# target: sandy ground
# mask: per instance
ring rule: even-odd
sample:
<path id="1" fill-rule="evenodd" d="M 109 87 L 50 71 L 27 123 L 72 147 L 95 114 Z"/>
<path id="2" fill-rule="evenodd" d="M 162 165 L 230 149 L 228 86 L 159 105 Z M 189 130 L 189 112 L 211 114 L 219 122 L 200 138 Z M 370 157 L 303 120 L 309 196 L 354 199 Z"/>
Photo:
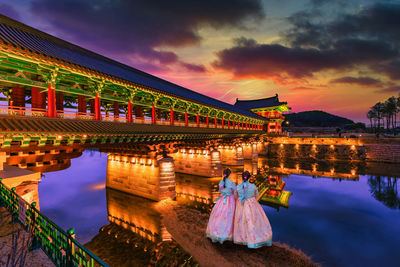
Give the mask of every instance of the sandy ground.
<path id="1" fill-rule="evenodd" d="M 292 249 L 286 245 L 275 243 L 270 247 L 265 247 L 257 249 L 249 249 L 245 246 L 236 245 L 231 242 L 225 242 L 224 244 L 212 243 L 205 235 L 209 215 L 193 209 L 178 205 L 172 201 L 163 201 L 157 204 L 157 209 L 163 216 L 163 222 L 168 230 L 179 245 L 189 252 L 200 265 L 204 267 L 213 266 L 304 266 L 319 266 L 312 262 L 310 258 L 300 251 Z"/>
<path id="2" fill-rule="evenodd" d="M 29 239 L 29 234 L 23 229 L 19 223 L 11 223 L 11 215 L 4 207 L 0 207 L 0 266 L 6 266 L 7 258 L 12 252 L 12 240 L 13 232 L 15 236 L 19 231 L 19 237 L 17 242 L 17 246 L 13 246 L 19 251 L 16 255 L 20 255 L 26 251 L 27 251 L 27 247 L 21 244 Z M 26 253 L 26 257 L 24 266 L 32 267 L 49 266 L 55 266 L 40 248 Z M 14 261 L 14 265 L 9 264 L 9 266 L 22 266 L 18 260 L 18 262 Z"/>

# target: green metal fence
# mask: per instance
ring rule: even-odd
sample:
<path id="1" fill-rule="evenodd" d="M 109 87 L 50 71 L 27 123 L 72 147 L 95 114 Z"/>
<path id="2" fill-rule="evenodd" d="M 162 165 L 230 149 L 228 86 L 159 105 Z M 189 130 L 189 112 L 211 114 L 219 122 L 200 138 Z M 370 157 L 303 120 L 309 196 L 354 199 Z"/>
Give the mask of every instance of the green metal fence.
<path id="1" fill-rule="evenodd" d="M 14 219 L 19 221 L 25 228 L 29 232 L 33 233 L 33 247 L 41 248 L 56 266 L 64 267 L 79 266 L 88 267 L 109 266 L 101 260 L 82 245 L 74 239 L 74 230 L 70 229 L 66 232 L 59 227 L 48 218 L 35 208 L 36 204 L 34 201 L 31 205 L 17 195 L 14 188 L 10 189 L 5 186 L 0 179 L 0 204 L 5 205 L 12 215 Z"/>

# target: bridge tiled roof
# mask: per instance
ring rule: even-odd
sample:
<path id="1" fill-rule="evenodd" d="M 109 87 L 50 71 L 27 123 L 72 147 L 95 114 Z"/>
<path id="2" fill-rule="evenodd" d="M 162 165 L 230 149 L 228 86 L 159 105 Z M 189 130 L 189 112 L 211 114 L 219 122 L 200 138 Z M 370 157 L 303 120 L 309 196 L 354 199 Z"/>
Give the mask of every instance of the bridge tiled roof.
<path id="1" fill-rule="evenodd" d="M 230 104 L 218 100 L 196 92 L 139 70 L 116 61 L 60 39 L 31 27 L 0 14 L 0 40 L 9 44 L 31 50 L 31 51 L 85 67 L 130 82 L 150 87 L 163 92 L 204 104 L 255 118 L 264 120 L 264 118 L 247 110 L 243 110 Z"/>
<path id="2" fill-rule="evenodd" d="M 278 106 L 287 104 L 287 102 L 280 102 L 278 96 L 278 94 L 274 95 L 276 96 L 261 99 L 251 100 L 242 100 L 236 99 L 236 104 L 235 102 L 234 106 L 239 108 L 248 110 L 253 109 L 261 108 Z"/>

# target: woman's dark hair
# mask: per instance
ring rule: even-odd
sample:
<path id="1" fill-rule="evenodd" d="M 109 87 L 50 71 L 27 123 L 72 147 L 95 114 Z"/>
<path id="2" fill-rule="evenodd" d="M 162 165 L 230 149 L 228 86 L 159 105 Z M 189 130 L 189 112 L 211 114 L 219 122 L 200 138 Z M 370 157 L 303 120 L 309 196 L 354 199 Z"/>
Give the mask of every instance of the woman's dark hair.
<path id="1" fill-rule="evenodd" d="M 225 182 L 226 178 L 228 178 L 229 177 L 231 173 L 231 169 L 230 168 L 226 168 L 223 173 L 224 179 L 223 177 L 224 185 L 224 189 L 225 187 Z"/>
<path id="2" fill-rule="evenodd" d="M 250 172 L 248 171 L 244 171 L 242 174 L 242 180 L 244 181 L 248 181 L 248 180 L 251 176 Z"/>

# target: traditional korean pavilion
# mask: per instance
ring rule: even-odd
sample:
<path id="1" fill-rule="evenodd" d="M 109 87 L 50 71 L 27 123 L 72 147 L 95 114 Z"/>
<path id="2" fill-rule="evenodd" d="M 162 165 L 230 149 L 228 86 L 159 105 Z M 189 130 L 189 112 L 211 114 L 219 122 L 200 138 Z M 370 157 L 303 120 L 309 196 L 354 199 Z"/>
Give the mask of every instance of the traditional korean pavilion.
<path id="1" fill-rule="evenodd" d="M 241 100 L 237 99 L 234 105 L 236 107 L 250 111 L 264 117 L 268 120 L 266 124 L 267 126 L 267 132 L 274 133 L 281 133 L 282 129 L 281 125 L 285 118 L 281 113 L 292 110 L 287 104 L 287 102 L 280 102 L 279 98 L 277 93 L 276 95 L 272 97 L 254 100 Z"/>

